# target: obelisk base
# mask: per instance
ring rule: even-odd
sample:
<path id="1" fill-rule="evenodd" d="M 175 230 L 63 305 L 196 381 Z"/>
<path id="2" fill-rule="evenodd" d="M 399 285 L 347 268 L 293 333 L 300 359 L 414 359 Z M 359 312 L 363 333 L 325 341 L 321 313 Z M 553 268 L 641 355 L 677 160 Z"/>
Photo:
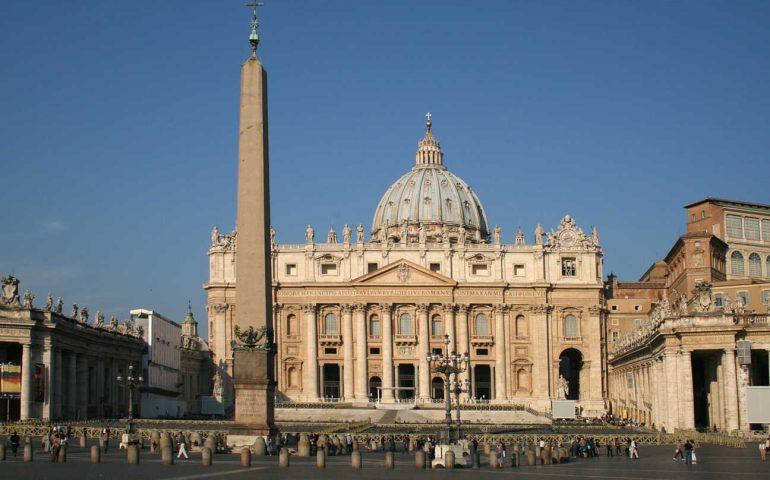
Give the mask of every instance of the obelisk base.
<path id="1" fill-rule="evenodd" d="M 246 446 L 251 448 L 258 436 L 275 435 L 277 430 L 274 424 L 274 382 L 269 378 L 269 374 L 272 370 L 271 351 L 256 350 L 234 350 L 233 379 L 235 402 L 235 424 L 228 430 L 227 445 L 234 448 Z"/>

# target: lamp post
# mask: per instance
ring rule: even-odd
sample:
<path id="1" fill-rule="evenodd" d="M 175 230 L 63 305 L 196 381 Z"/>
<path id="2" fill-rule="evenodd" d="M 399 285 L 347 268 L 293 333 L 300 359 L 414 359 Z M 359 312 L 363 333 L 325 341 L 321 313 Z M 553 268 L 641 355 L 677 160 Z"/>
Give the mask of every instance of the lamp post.
<path id="1" fill-rule="evenodd" d="M 470 387 L 470 383 L 467 379 L 463 381 L 455 380 L 452 384 L 452 392 L 455 396 L 456 408 L 457 432 L 457 437 L 458 441 L 462 438 L 460 410 L 461 410 L 460 399 L 460 394 L 469 392 Z"/>
<path id="2" fill-rule="evenodd" d="M 449 336 L 445 334 L 444 341 L 446 348 L 447 354 L 428 354 L 427 359 L 432 371 L 444 375 L 445 418 L 447 442 L 452 442 L 451 394 L 457 389 L 453 386 L 459 382 L 452 382 L 451 377 L 465 371 L 469 363 L 469 357 L 467 353 L 464 355 L 459 355 L 455 352 L 448 353 L 448 347 L 450 343 Z M 458 428 L 456 441 L 460 439 L 459 416 L 459 396 L 457 400 L 458 414 Z"/>
<path id="3" fill-rule="evenodd" d="M 119 384 L 125 385 L 128 389 L 129 396 L 128 407 L 128 412 L 127 427 L 128 433 L 133 433 L 133 427 L 132 423 L 133 419 L 133 392 L 135 387 L 142 383 L 144 379 L 141 375 L 137 376 L 134 376 L 134 369 L 133 364 L 129 364 L 128 369 L 128 373 L 126 377 L 119 375 L 116 378 Z"/>

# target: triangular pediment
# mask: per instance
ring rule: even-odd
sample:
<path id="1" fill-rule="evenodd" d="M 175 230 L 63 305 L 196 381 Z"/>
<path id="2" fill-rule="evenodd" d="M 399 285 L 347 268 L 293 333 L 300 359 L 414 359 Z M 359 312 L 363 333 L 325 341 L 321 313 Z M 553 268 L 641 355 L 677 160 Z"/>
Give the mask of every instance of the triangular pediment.
<path id="1" fill-rule="evenodd" d="M 375 271 L 352 280 L 352 284 L 381 285 L 445 285 L 450 286 L 457 285 L 455 281 L 447 277 L 432 271 L 414 263 L 404 259 L 400 259 Z"/>

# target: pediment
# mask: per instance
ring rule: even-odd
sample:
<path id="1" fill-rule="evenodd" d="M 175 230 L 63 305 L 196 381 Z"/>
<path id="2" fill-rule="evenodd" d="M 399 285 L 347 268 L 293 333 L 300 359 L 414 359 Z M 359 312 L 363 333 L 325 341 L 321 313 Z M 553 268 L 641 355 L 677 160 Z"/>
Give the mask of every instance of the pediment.
<path id="1" fill-rule="evenodd" d="M 385 266 L 373 272 L 357 278 L 352 281 L 354 285 L 358 284 L 375 285 L 441 285 L 452 286 L 457 285 L 455 281 L 447 277 L 432 271 L 407 260 L 402 259 Z"/>

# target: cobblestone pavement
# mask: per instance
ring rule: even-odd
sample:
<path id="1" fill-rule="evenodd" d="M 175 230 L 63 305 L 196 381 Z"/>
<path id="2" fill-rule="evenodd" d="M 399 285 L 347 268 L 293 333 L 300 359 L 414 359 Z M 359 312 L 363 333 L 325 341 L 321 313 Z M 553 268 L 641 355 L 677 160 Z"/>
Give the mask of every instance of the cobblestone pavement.
<path id="1" fill-rule="evenodd" d="M 623 457 L 602 457 L 587 459 L 577 459 L 565 464 L 515 468 L 491 469 L 483 455 L 481 469 L 435 470 L 415 470 L 414 455 L 395 453 L 395 470 L 384 470 L 384 454 L 380 452 L 364 452 L 363 457 L 363 471 L 355 471 L 350 466 L 350 456 L 328 457 L 326 469 L 317 469 L 314 458 L 301 458 L 292 456 L 290 468 L 279 468 L 277 457 L 253 457 L 252 468 L 241 468 L 238 455 L 216 454 L 211 467 L 202 467 L 200 454 L 192 453 L 189 460 L 179 460 L 172 466 L 161 464 L 159 455 L 142 450 L 140 465 L 127 465 L 125 451 L 112 450 L 102 458 L 102 463 L 94 465 L 90 463 L 90 450 L 70 446 L 67 464 L 53 464 L 45 453 L 36 449 L 35 462 L 23 463 L 21 452 L 14 458 L 9 448 L 7 461 L 0 463 L 0 479 L 46 479 L 64 478 L 117 480 L 122 479 L 194 479 L 223 478 L 235 480 L 260 478 L 281 479 L 391 479 L 395 476 L 405 479 L 497 479 L 504 475 L 525 479 L 581 478 L 617 480 L 686 479 L 706 479 L 721 480 L 770 478 L 770 462 L 760 462 L 756 446 L 740 449 L 712 446 L 697 448 L 698 463 L 690 466 L 672 460 L 673 446 L 641 446 L 639 451 L 641 459 L 633 460 Z"/>

